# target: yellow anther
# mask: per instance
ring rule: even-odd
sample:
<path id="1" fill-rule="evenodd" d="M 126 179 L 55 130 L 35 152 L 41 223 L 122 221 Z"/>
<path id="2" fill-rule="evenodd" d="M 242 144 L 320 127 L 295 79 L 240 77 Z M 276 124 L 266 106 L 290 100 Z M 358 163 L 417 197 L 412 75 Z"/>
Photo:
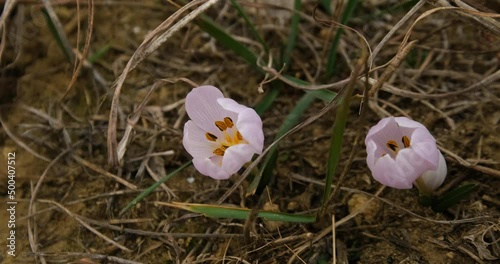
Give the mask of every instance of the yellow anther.
<path id="1" fill-rule="evenodd" d="M 409 148 L 410 146 L 410 140 L 407 136 L 403 136 L 402 138 L 402 142 L 403 142 L 405 148 Z"/>
<path id="2" fill-rule="evenodd" d="M 234 124 L 231 118 L 229 117 L 225 117 L 224 120 L 225 125 L 229 128 L 231 128 L 235 125 Z"/>
<path id="3" fill-rule="evenodd" d="M 213 151 L 214 154 L 219 156 L 223 156 L 225 152 L 226 151 L 220 148 L 218 148 Z"/>
<path id="4" fill-rule="evenodd" d="M 228 148 L 235 145 L 242 144 L 249 144 L 243 138 L 241 134 L 235 127 L 233 120 L 229 117 L 224 117 L 223 121 L 215 121 L 215 125 L 222 133 L 222 138 L 218 138 L 218 137 L 212 134 L 207 132 L 205 135 L 208 141 L 217 142 L 218 146 L 214 148 L 213 154 L 220 156 L 223 156 Z M 230 131 L 226 130 L 229 128 L 233 130 Z"/>
<path id="5" fill-rule="evenodd" d="M 218 139 L 215 135 L 212 134 L 207 132 L 205 135 L 207 140 L 214 142 Z"/>
<path id="6" fill-rule="evenodd" d="M 215 121 L 215 124 L 220 131 L 225 131 L 227 128 L 227 126 L 225 122 L 221 121 Z"/>
<path id="7" fill-rule="evenodd" d="M 389 140 L 386 144 L 386 146 L 392 150 L 393 151 L 397 153 L 399 148 L 398 143 L 397 145 L 396 141 L 392 140 Z"/>

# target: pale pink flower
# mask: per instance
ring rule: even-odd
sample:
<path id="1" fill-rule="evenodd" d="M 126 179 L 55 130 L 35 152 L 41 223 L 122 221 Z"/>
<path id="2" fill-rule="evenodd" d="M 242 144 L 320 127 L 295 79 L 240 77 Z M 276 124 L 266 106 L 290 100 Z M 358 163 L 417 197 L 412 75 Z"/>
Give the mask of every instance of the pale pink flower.
<path id="1" fill-rule="evenodd" d="M 420 190 L 426 189 L 426 192 L 434 190 L 442 184 L 446 176 L 446 165 L 445 161 L 437 147 L 435 139 L 430 133 L 425 126 L 417 122 L 404 117 L 389 117 L 381 119 L 379 123 L 371 128 L 368 133 L 365 140 L 367 155 L 367 163 L 375 179 L 384 185 L 399 189 L 411 189 L 416 180 L 422 176 L 418 182 L 422 186 L 418 186 Z"/>
<path id="2" fill-rule="evenodd" d="M 440 151 L 439 154 L 439 164 L 437 170 L 429 170 L 425 172 L 416 180 L 415 185 L 419 190 L 421 194 L 432 194 L 432 192 L 442 185 L 446 177 L 447 173 L 447 168 L 446 161 Z"/>
<path id="3" fill-rule="evenodd" d="M 184 127 L 183 145 L 187 151 L 193 158 L 193 164 L 200 173 L 215 179 L 227 179 L 238 171 L 246 162 L 250 161 L 254 154 L 262 154 L 264 139 L 261 119 L 254 109 L 241 105 L 229 98 L 225 98 L 220 90 L 213 86 L 200 86 L 192 90 L 186 97 L 185 105 L 187 113 L 191 120 L 187 121 Z"/>

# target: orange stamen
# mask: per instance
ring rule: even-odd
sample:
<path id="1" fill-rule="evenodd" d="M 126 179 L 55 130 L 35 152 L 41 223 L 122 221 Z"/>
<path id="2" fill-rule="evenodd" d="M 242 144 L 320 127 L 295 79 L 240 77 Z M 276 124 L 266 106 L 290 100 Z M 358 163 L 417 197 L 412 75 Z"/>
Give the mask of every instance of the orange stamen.
<path id="1" fill-rule="evenodd" d="M 402 142 L 403 142 L 405 148 L 409 148 L 410 146 L 410 140 L 407 136 L 403 136 L 402 138 Z"/>
<path id="2" fill-rule="evenodd" d="M 393 140 L 389 140 L 386 144 L 386 146 L 396 153 L 398 152 L 399 147 L 397 143 L 395 143 L 397 142 Z"/>

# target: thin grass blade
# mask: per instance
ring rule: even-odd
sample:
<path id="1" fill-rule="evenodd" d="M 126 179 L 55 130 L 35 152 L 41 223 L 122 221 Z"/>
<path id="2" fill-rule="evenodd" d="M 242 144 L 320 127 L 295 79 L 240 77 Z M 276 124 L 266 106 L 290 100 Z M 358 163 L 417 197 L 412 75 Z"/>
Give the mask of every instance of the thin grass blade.
<path id="1" fill-rule="evenodd" d="M 233 51 L 246 61 L 248 63 L 257 69 L 261 71 L 256 64 L 257 60 L 257 56 L 245 46 L 236 40 L 234 38 L 218 25 L 213 20 L 206 16 L 201 16 L 201 20 L 197 20 L 197 25 L 203 30 L 209 34 L 217 40 L 220 44 Z"/>
<path id="2" fill-rule="evenodd" d="M 338 28 L 333 41 L 331 47 L 329 51 L 327 64 L 326 71 L 326 79 L 330 78 L 334 74 L 336 70 L 335 66 L 336 66 L 337 51 L 341 36 L 342 36 L 343 32 L 343 28 Z M 351 17 L 358 4 L 358 0 L 349 0 L 340 22 L 342 24 L 346 24 Z"/>
<path id="3" fill-rule="evenodd" d="M 290 34 L 287 43 L 283 58 L 283 62 L 286 66 L 287 68 L 290 64 L 291 60 L 291 55 L 295 47 L 297 35 L 298 33 L 298 26 L 300 21 L 300 17 L 299 13 L 301 9 L 301 0 L 295 0 L 294 5 L 294 13 L 292 16 L 292 20 L 290 28 Z"/>
<path id="4" fill-rule="evenodd" d="M 211 205 L 200 204 L 182 203 L 172 202 L 174 203 L 156 203 L 158 204 L 185 210 L 190 212 L 203 214 L 205 216 L 215 218 L 224 218 L 239 219 L 246 220 L 249 216 L 252 210 L 251 209 L 230 207 L 225 206 Z M 316 218 L 314 215 L 300 215 L 276 212 L 268 211 L 259 211 L 257 216 L 265 219 L 269 221 L 278 221 L 298 223 L 311 223 L 315 222 Z"/>
<path id="5" fill-rule="evenodd" d="M 192 164 L 192 161 L 189 161 L 178 168 L 169 174 L 163 177 L 157 182 L 152 185 L 147 189 L 141 193 L 128 204 L 125 208 L 120 211 L 119 215 L 121 215 L 131 208 L 133 206 L 134 206 L 143 199 L 151 193 L 158 187 L 163 183 L 180 172 L 182 170 L 188 166 Z"/>
<path id="6" fill-rule="evenodd" d="M 244 19 L 246 24 L 250 29 L 255 38 L 259 41 L 265 50 L 267 55 L 269 52 L 269 48 L 267 44 L 260 35 L 244 10 L 239 3 L 235 0 L 231 0 L 231 2 L 236 9 L 239 15 Z"/>
<path id="7" fill-rule="evenodd" d="M 471 183 L 473 184 L 467 184 L 456 188 L 446 193 L 441 197 L 432 205 L 432 209 L 437 212 L 442 212 L 446 210 L 471 194 L 479 189 L 479 185 Z"/>
<path id="8" fill-rule="evenodd" d="M 110 48 L 110 46 L 109 45 L 105 45 L 105 46 L 96 51 L 93 55 L 89 57 L 88 61 L 92 64 L 93 64 L 99 60 L 106 55 Z"/>
<path id="9" fill-rule="evenodd" d="M 73 52 L 72 47 L 57 16 L 49 1 L 43 0 L 44 8 L 41 10 L 46 20 L 47 24 L 57 43 L 59 47 L 70 63 L 73 64 L 75 59 Z"/>
<path id="10" fill-rule="evenodd" d="M 213 37 L 224 46 L 237 54 L 253 67 L 259 71 L 259 72 L 264 73 L 257 65 L 257 56 L 245 46 L 236 40 L 228 33 L 222 28 L 209 18 L 204 15 L 197 23 L 200 28 L 209 34 Z M 277 97 L 279 93 L 279 88 L 283 85 L 279 82 L 271 82 L 270 86 L 271 88 L 266 95 L 255 107 L 256 112 L 261 115 L 269 108 Z"/>
<path id="11" fill-rule="evenodd" d="M 321 213 L 322 215 L 330 198 L 333 180 L 340 157 L 344 133 L 349 113 L 349 108 L 353 91 L 356 83 L 356 76 L 358 76 L 367 58 L 367 53 L 363 52 L 354 70 L 351 74 L 351 79 L 346 88 L 345 92 L 342 96 L 336 115 L 332 132 L 332 136 L 329 151 L 329 155 L 327 167 L 327 173 L 325 181 L 325 187 L 323 195 L 322 208 Z"/>
<path id="12" fill-rule="evenodd" d="M 336 95 L 336 93 L 326 90 L 317 90 L 313 91 L 307 91 L 297 103 L 285 119 L 278 132 L 275 138 L 275 140 L 279 138 L 296 125 L 300 120 L 305 111 L 309 108 L 310 104 L 317 98 L 330 102 Z M 263 164 L 259 174 L 254 178 L 247 190 L 247 195 L 252 195 L 256 193 L 260 193 L 269 182 L 272 176 L 272 173 L 276 163 L 277 157 L 277 146 L 271 148 Z M 299 84 L 307 84 L 306 82 L 289 76 L 289 79 Z"/>

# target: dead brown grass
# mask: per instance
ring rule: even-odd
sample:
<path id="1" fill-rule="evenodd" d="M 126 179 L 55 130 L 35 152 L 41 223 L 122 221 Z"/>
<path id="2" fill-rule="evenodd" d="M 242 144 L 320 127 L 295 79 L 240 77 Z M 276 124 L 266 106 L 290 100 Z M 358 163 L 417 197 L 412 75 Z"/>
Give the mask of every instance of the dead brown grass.
<path id="1" fill-rule="evenodd" d="M 17 152 L 17 257 L 0 256 L 4 263 L 315 263 L 325 261 L 332 263 L 493 263 L 500 258 L 499 234 L 500 150 L 500 49 L 498 1 L 456 0 L 418 1 L 414 8 L 387 11 L 396 1 L 385 1 L 381 6 L 372 6 L 368 0 L 360 6 L 340 42 L 338 70 L 334 78 L 323 78 L 328 50 L 345 1 L 338 1 L 333 16 L 329 17 L 311 1 L 304 1 L 299 34 L 288 73 L 312 83 L 301 86 L 286 80 L 278 68 L 261 64 L 265 77 L 198 28 L 192 21 L 203 11 L 258 55 L 264 51 L 228 1 L 193 1 L 179 9 L 179 3 L 116 1 L 50 1 L 75 52 L 78 66 L 68 63 L 58 48 L 41 15 L 38 2 L 6 0 L 0 22 L 0 85 L 1 161 L 11 151 Z M 334 104 L 313 103 L 300 124 L 279 142 L 280 155 L 273 182 L 262 197 L 245 197 L 248 171 L 221 183 L 200 175 L 192 168 L 185 169 L 123 215 L 118 215 L 124 206 L 151 184 L 190 159 L 182 146 L 182 124 L 187 120 L 182 100 L 190 89 L 198 84 L 214 84 L 241 103 L 253 106 L 262 99 L 272 79 L 284 81 L 285 89 L 263 117 L 267 147 L 271 145 L 281 123 L 305 90 L 328 89 L 342 93 L 347 83 L 356 79 L 358 94 L 353 97 L 352 118 L 346 131 L 340 168 L 346 168 L 341 181 L 336 179 L 336 194 L 324 216 L 314 224 L 273 223 L 260 219 L 245 222 L 231 219 L 213 219 L 159 206 L 157 202 L 177 201 L 272 209 L 290 213 L 315 212 L 320 209 Z M 450 190 L 464 183 L 477 183 L 480 188 L 470 198 L 442 213 L 436 213 L 418 203 L 418 194 L 412 190 L 400 191 L 382 187 L 371 178 L 362 144 L 354 144 L 378 119 L 390 115 L 407 116 L 425 124 L 436 137 L 448 163 L 449 177 L 439 192 Z M 267 4 L 241 1 L 245 9 L 256 8 L 250 17 L 271 48 L 271 57 L 277 59 L 289 33 L 287 18 L 276 20 L 269 14 L 292 11 Z M 365 71 L 354 74 L 362 49 L 369 51 Z M 87 59 L 108 45 L 109 51 L 92 65 Z M 362 99 L 367 112 L 357 120 Z M 0 224 L 0 234 L 6 234 L 6 225 Z M 3 166 L 0 175 L 5 179 L 6 172 Z M 6 189 L 6 181 L 2 179 L 0 187 Z"/>

